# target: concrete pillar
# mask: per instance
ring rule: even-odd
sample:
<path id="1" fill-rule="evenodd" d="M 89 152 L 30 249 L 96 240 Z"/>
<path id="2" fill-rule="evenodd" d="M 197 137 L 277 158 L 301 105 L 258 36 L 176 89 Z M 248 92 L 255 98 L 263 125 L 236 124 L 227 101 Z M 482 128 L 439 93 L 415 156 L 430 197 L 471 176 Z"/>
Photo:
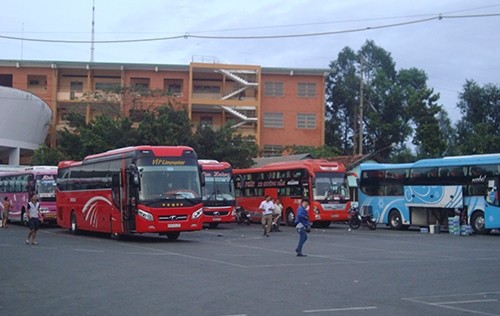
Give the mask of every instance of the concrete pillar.
<path id="1" fill-rule="evenodd" d="M 10 148 L 9 151 L 9 165 L 20 165 L 20 148 L 16 147 L 18 148 Z"/>

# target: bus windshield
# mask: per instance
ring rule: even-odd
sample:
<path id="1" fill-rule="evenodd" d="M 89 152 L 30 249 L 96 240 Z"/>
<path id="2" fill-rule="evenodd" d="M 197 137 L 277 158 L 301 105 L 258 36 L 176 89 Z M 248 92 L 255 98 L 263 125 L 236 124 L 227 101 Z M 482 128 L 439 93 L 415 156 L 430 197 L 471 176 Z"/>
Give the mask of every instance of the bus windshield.
<path id="1" fill-rule="evenodd" d="M 48 175 L 37 175 L 36 178 L 36 193 L 42 202 L 43 201 L 55 201 L 56 180 L 56 176 L 54 175 L 46 174 Z"/>
<path id="2" fill-rule="evenodd" d="M 345 180 L 345 173 L 329 172 L 324 172 L 320 173 L 315 173 L 315 184 L 313 193 L 314 195 L 314 200 L 344 200 L 349 199 L 349 195 Z"/>
<path id="3" fill-rule="evenodd" d="M 235 199 L 234 195 L 233 184 L 230 177 L 229 172 L 226 176 L 209 176 L 205 175 L 205 185 L 202 189 L 204 201 L 226 201 Z"/>
<path id="4" fill-rule="evenodd" d="M 141 166 L 139 161 L 140 185 L 139 200 L 176 199 L 192 199 L 201 197 L 199 173 L 197 165 L 160 166 L 150 165 Z"/>

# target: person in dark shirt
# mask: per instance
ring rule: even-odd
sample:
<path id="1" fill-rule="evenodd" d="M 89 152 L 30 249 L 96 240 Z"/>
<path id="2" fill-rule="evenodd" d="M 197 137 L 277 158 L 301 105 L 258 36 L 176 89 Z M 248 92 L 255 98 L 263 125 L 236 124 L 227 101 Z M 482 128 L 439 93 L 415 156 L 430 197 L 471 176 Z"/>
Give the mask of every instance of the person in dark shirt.
<path id="1" fill-rule="evenodd" d="M 303 257 L 307 256 L 302 253 L 302 248 L 308 237 L 307 235 L 310 230 L 310 224 L 308 216 L 309 203 L 309 199 L 302 199 L 301 204 L 298 208 L 296 217 L 295 224 L 296 229 L 299 234 L 299 239 L 297 248 L 295 250 L 298 257 Z"/>

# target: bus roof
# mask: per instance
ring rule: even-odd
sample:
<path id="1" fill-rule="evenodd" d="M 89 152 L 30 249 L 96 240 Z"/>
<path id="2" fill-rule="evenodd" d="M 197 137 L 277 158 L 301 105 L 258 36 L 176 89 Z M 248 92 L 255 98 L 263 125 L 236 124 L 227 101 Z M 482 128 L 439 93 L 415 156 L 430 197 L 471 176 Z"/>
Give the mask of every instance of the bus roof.
<path id="1" fill-rule="evenodd" d="M 226 162 L 220 162 L 216 160 L 207 160 L 201 159 L 203 160 L 198 160 L 198 164 L 202 167 L 202 170 L 221 170 L 231 168 L 231 167 L 230 163 Z"/>
<path id="2" fill-rule="evenodd" d="M 496 164 L 500 164 L 500 154 L 484 154 L 482 155 L 454 156 L 446 157 L 442 158 L 424 159 L 418 161 L 413 164 L 413 167 L 428 167 L 451 166 L 466 166 L 475 165 Z"/>
<path id="3" fill-rule="evenodd" d="M 403 169 L 407 169 L 412 167 L 414 163 L 396 163 L 392 164 L 388 163 L 363 163 L 361 164 L 360 165 L 360 169 L 361 171 L 366 170 L 388 170 Z"/>
<path id="4" fill-rule="evenodd" d="M 56 166 L 24 166 L 22 167 L 16 168 L 6 171 L 4 171 L 0 172 L 0 176 L 13 175 L 34 174 L 34 175 L 43 174 L 57 174 L 58 167 Z"/>
<path id="5" fill-rule="evenodd" d="M 337 172 L 345 172 L 345 168 L 343 164 L 339 162 L 334 162 L 323 159 L 305 159 L 307 160 L 302 160 L 287 162 L 279 162 L 267 164 L 260 167 L 243 169 L 239 169 L 235 170 L 235 173 L 246 173 L 263 172 L 275 170 L 284 170 L 306 168 L 312 171 Z"/>
<path id="6" fill-rule="evenodd" d="M 195 151 L 191 147 L 185 146 L 158 146 L 143 145 L 139 146 L 133 146 L 115 149 L 111 150 L 101 153 L 88 156 L 84 158 L 84 161 L 96 158 L 100 158 L 118 154 L 123 154 L 135 151 L 151 151 L 157 156 L 176 156 L 180 157 L 186 151 Z"/>

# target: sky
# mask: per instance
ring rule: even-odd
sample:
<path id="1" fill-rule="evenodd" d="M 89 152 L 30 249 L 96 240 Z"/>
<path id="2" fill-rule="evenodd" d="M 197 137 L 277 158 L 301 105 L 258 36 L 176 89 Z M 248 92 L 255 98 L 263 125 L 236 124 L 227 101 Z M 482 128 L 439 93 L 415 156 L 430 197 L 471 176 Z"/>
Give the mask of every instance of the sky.
<path id="1" fill-rule="evenodd" d="M 343 48 L 349 47 L 356 51 L 369 39 L 390 53 L 398 70 L 414 67 L 425 71 L 428 76 L 428 85 L 441 95 L 439 100 L 455 123 L 461 116 L 456 106 L 466 80 L 473 80 L 480 84 L 500 84 L 500 1 L 484 0 L 336 0 L 332 1 L 306 0 L 239 0 L 145 0 L 141 1 L 123 0 L 18 0 L 3 1 L 0 22 L 0 59 L 11 60 L 73 61 L 86 62 L 91 60 L 92 19 L 94 6 L 94 62 L 110 62 L 187 65 L 193 61 L 259 65 L 265 67 L 310 68 L 328 69 Z M 118 42 L 128 40 L 140 40 L 159 39 L 152 41 Z M 85 43 L 70 43 L 81 40 Z"/>

